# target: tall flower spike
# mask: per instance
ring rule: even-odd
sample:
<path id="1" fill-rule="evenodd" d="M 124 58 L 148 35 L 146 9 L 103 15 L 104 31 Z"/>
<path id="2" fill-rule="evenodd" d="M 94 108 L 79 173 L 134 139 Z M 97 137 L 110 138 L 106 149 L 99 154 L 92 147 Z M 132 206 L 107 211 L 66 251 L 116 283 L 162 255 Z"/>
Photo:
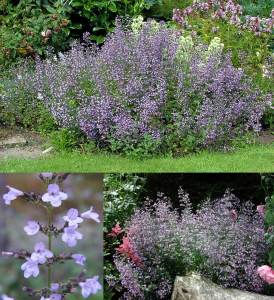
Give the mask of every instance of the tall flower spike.
<path id="1" fill-rule="evenodd" d="M 96 294 L 100 289 L 101 291 L 102 287 L 100 283 L 98 281 L 98 276 L 94 276 L 93 278 L 88 279 L 87 278 L 85 282 L 80 282 L 79 285 L 81 287 L 82 291 L 82 296 L 85 298 L 89 297 L 91 295 Z"/>
<path id="2" fill-rule="evenodd" d="M 93 207 L 91 205 L 90 210 L 87 211 L 81 214 L 81 217 L 87 219 L 91 219 L 99 223 L 100 223 L 99 214 L 93 211 Z"/>
<path id="3" fill-rule="evenodd" d="M 62 202 L 63 201 L 67 199 L 68 197 L 66 193 L 62 192 L 57 184 L 49 184 L 48 187 L 48 192 L 43 195 L 42 197 L 42 201 L 46 202 L 50 202 L 53 207 L 57 207 L 61 206 Z"/>
<path id="4" fill-rule="evenodd" d="M 38 223 L 38 222 L 31 220 L 30 220 L 24 228 L 24 231 L 29 235 L 34 235 L 38 233 L 40 229 L 40 227 Z"/>
<path id="5" fill-rule="evenodd" d="M 18 198 L 19 197 L 24 195 L 25 194 L 21 191 L 12 187 L 8 186 L 6 187 L 9 189 L 8 193 L 4 194 L 3 196 L 3 200 L 4 200 L 6 205 L 10 205 L 12 201 Z"/>
<path id="6" fill-rule="evenodd" d="M 65 228 L 62 236 L 62 240 L 70 247 L 72 247 L 76 246 L 78 240 L 82 239 L 83 235 L 77 231 L 76 232 L 77 226 L 73 225 L 75 226 L 70 226 Z"/>
<path id="7" fill-rule="evenodd" d="M 78 226 L 78 224 L 83 222 L 83 219 L 79 217 L 79 213 L 77 209 L 73 208 L 72 208 L 68 210 L 67 215 L 63 217 L 64 220 L 69 223 L 69 226 L 73 226 L 74 225 Z"/>

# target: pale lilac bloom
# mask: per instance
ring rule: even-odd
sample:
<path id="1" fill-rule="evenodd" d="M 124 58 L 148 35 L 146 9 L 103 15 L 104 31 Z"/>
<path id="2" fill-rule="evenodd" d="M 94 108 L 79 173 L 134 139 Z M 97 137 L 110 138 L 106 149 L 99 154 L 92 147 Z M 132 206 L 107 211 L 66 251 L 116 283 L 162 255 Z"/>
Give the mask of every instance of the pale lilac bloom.
<path id="1" fill-rule="evenodd" d="M 57 207 L 61 206 L 62 202 L 68 198 L 67 194 L 61 191 L 60 190 L 59 186 L 56 184 L 49 184 L 48 187 L 48 192 L 46 193 L 42 196 L 42 200 L 45 202 L 50 202 L 53 207 Z"/>
<path id="2" fill-rule="evenodd" d="M 40 229 L 40 227 L 38 223 L 38 222 L 31 220 L 30 220 L 24 228 L 24 231 L 29 235 L 34 235 L 38 233 Z"/>
<path id="3" fill-rule="evenodd" d="M 54 292 L 58 291 L 59 287 L 59 284 L 57 283 L 52 283 L 51 286 L 50 290 Z"/>
<path id="4" fill-rule="evenodd" d="M 10 202 L 16 199 L 16 198 L 24 195 L 25 194 L 21 191 L 9 186 L 5 186 L 9 189 L 9 192 L 3 195 L 3 200 L 4 200 L 6 205 L 10 205 L 12 203 Z"/>
<path id="5" fill-rule="evenodd" d="M 14 300 L 14 298 L 12 298 L 6 295 L 2 295 L 1 297 L 3 297 L 0 299 L 5 300 Z"/>
<path id="6" fill-rule="evenodd" d="M 81 287 L 82 291 L 82 296 L 85 298 L 89 297 L 91 295 L 96 294 L 100 289 L 101 291 L 102 287 L 101 285 L 98 281 L 99 276 L 95 276 L 92 278 L 88 279 L 87 278 L 85 282 L 80 282 L 79 285 Z"/>
<path id="7" fill-rule="evenodd" d="M 36 262 L 40 264 L 44 264 L 47 260 L 47 258 L 51 258 L 53 257 L 53 253 L 45 247 L 44 243 L 40 242 L 36 244 L 34 248 L 35 252 L 34 251 L 31 255 L 31 259 Z"/>
<path id="8" fill-rule="evenodd" d="M 72 208 L 68 210 L 67 215 L 63 217 L 64 220 L 69 223 L 69 227 L 70 226 L 76 225 L 78 228 L 78 224 L 83 222 L 83 219 L 79 217 L 79 213 L 77 209 L 73 208 Z"/>
<path id="9" fill-rule="evenodd" d="M 82 239 L 83 235 L 77 231 L 76 230 L 77 226 L 73 225 L 75 226 L 70 226 L 65 228 L 62 236 L 62 240 L 70 247 L 72 247 L 76 246 L 78 240 Z"/>
<path id="10" fill-rule="evenodd" d="M 61 300 L 62 298 L 63 297 L 59 294 L 54 294 L 50 295 L 50 298 L 48 299 L 53 300 Z"/>
<path id="11" fill-rule="evenodd" d="M 27 278 L 32 277 L 30 276 L 37 277 L 39 275 L 39 271 L 38 262 L 36 261 L 34 261 L 30 258 L 28 258 L 26 262 L 21 266 L 21 270 L 25 271 L 24 272 L 24 277 Z"/>
<path id="12" fill-rule="evenodd" d="M 50 300 L 50 298 L 46 298 L 42 296 L 40 299 L 41 300 Z"/>
<path id="13" fill-rule="evenodd" d="M 43 179 L 45 180 L 48 179 L 46 180 L 51 180 L 53 177 L 53 173 L 45 172 L 40 174 Z"/>
<path id="14" fill-rule="evenodd" d="M 99 223 L 100 223 L 99 214 L 93 211 L 93 207 L 91 205 L 90 210 L 87 211 L 81 214 L 81 217 L 87 219 L 91 219 Z"/>
<path id="15" fill-rule="evenodd" d="M 73 254 L 72 257 L 74 259 L 75 263 L 80 265 L 84 265 L 85 260 L 86 262 L 86 257 L 84 255 L 80 254 Z"/>

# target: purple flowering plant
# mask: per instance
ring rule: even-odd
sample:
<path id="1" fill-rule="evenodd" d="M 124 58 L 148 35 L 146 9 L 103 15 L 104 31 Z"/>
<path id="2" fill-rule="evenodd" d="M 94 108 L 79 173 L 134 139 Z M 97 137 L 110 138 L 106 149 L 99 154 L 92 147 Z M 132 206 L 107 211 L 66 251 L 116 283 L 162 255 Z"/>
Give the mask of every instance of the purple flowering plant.
<path id="1" fill-rule="evenodd" d="M 169 28 L 164 24 L 153 21 L 144 22 L 139 18 L 129 25 L 117 19 L 115 32 L 109 35 L 101 48 L 96 47 L 88 42 L 88 33 L 84 37 L 84 43 L 76 42 L 70 51 L 44 60 L 37 60 L 34 74 L 28 76 L 28 84 L 39 102 L 43 103 L 59 126 L 64 128 L 80 130 L 84 136 L 100 147 L 116 152 L 130 152 L 139 150 L 138 156 L 149 153 L 184 153 L 203 148 L 212 148 L 223 149 L 232 144 L 234 140 L 250 132 L 255 133 L 260 130 L 260 120 L 266 108 L 268 98 L 260 91 L 253 87 L 249 77 L 240 69 L 234 67 L 229 56 L 221 52 L 221 40 L 218 49 L 192 41 L 179 30 Z M 217 41 L 213 39 L 212 44 Z"/>
<path id="2" fill-rule="evenodd" d="M 13 187 L 7 186 L 8 192 L 2 197 L 5 204 L 10 205 L 17 199 L 24 200 L 34 205 L 44 208 L 48 216 L 48 224 L 43 224 L 36 220 L 29 220 L 23 228 L 24 232 L 29 236 L 34 236 L 40 232 L 46 236 L 48 241 L 47 245 L 43 242 L 36 242 L 32 251 L 25 250 L 13 251 L 1 251 L 0 256 L 5 257 L 12 257 L 23 261 L 21 268 L 24 278 L 39 277 L 43 268 L 47 270 L 47 286 L 39 290 L 28 287 L 23 287 L 23 291 L 31 297 L 42 300 L 59 300 L 66 299 L 67 295 L 77 293 L 77 288 L 79 288 L 83 297 L 87 298 L 98 293 L 102 288 L 99 280 L 99 276 L 87 277 L 85 268 L 77 277 L 68 279 L 67 281 L 55 283 L 52 278 L 53 269 L 54 265 L 70 260 L 79 265 L 84 267 L 86 258 L 83 254 L 71 252 L 67 253 L 58 253 L 54 252 L 53 243 L 53 238 L 57 238 L 61 236 L 62 241 L 70 248 L 77 246 L 78 241 L 84 239 L 83 234 L 79 231 L 81 223 L 85 220 L 92 220 L 97 223 L 100 223 L 99 215 L 91 207 L 88 211 L 81 213 L 75 208 L 70 208 L 65 216 L 63 216 L 64 224 L 58 227 L 54 224 L 53 215 L 53 210 L 62 205 L 62 202 L 68 199 L 68 194 L 62 190 L 61 186 L 68 174 L 42 173 L 38 176 L 47 187 L 47 191 L 43 194 L 27 193 Z M 1 299 L 6 300 L 15 299 L 3 294 Z"/>
<path id="3" fill-rule="evenodd" d="M 265 238 L 264 218 L 260 209 L 256 209 L 251 202 L 242 202 L 228 190 L 220 199 L 212 200 L 208 199 L 204 202 L 194 211 L 188 195 L 180 188 L 179 195 L 181 206 L 180 210 L 173 209 L 170 200 L 162 194 L 158 195 L 156 202 L 148 201 L 144 207 L 137 210 L 130 218 L 124 230 L 125 237 L 113 258 L 115 265 L 120 274 L 119 280 L 115 282 L 111 276 L 105 278 L 113 289 L 124 290 L 124 299 L 170 299 L 175 277 L 193 272 L 197 272 L 204 276 L 225 287 L 257 292 L 263 292 L 265 284 L 256 271 L 265 261 L 268 248 Z M 138 261 L 133 258 L 138 256 Z"/>

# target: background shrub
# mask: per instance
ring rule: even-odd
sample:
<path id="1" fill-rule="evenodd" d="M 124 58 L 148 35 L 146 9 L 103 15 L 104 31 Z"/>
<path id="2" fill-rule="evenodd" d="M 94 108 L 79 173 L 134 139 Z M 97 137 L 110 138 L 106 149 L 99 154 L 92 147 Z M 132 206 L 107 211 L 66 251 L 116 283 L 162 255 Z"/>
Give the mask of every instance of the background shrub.
<path id="1" fill-rule="evenodd" d="M 126 289 L 125 298 L 129 299 L 138 297 L 138 299 L 169 299 L 174 280 L 176 275 L 184 275 L 191 271 L 196 271 L 224 286 L 259 292 L 263 290 L 263 283 L 256 272 L 257 266 L 264 262 L 267 249 L 264 237 L 264 222 L 261 216 L 255 211 L 253 206 L 250 202 L 240 203 L 239 199 L 229 192 L 225 193 L 223 197 L 212 201 L 207 200 L 193 213 L 188 195 L 179 189 L 179 196 L 181 203 L 182 209 L 180 214 L 172 208 L 170 202 L 163 195 L 159 194 L 156 203 L 152 205 L 148 203 L 144 208 L 136 211 L 127 224 L 126 232 L 131 248 L 140 259 L 140 265 L 133 261 L 130 255 L 122 254 L 118 252 L 114 259 L 116 266 L 120 273 L 121 284 Z"/>
<path id="2" fill-rule="evenodd" d="M 40 55 L 45 56 L 50 51 L 59 51 L 67 49 L 70 41 L 69 39 L 70 31 L 73 27 L 69 18 L 70 7 L 66 5 L 66 1 L 61 0 L 50 2 L 46 1 L 22 0 L 15 4 L 10 3 L 7 5 L 3 14 L 0 18 L 0 64 L 3 67 L 8 67 L 11 61 L 21 57 Z"/>

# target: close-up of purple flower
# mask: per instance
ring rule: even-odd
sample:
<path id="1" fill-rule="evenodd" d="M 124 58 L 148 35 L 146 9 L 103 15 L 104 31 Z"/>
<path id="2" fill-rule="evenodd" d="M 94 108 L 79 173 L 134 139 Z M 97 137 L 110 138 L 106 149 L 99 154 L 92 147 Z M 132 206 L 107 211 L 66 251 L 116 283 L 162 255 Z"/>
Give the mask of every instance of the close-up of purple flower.
<path id="1" fill-rule="evenodd" d="M 47 260 L 48 258 L 52 258 L 53 257 L 53 253 L 46 248 L 44 244 L 45 243 L 40 242 L 38 243 L 36 243 L 34 249 L 36 251 L 31 254 L 31 260 L 32 260 L 40 264 L 44 264 Z"/>
<path id="2" fill-rule="evenodd" d="M 79 213 L 77 209 L 73 208 L 71 208 L 67 213 L 67 215 L 62 218 L 67 222 L 68 222 L 69 227 L 70 226 L 74 226 L 74 225 L 78 226 L 78 224 L 83 222 L 83 220 L 80 216 L 79 218 Z"/>
<path id="3" fill-rule="evenodd" d="M 93 278 L 89 278 L 84 282 L 80 282 L 79 285 L 81 287 L 82 291 L 82 296 L 85 298 L 89 297 L 91 295 L 96 294 L 100 289 L 101 291 L 102 287 L 98 280 L 98 276 L 94 276 Z"/>
<path id="4" fill-rule="evenodd" d="M 34 261 L 30 258 L 27 258 L 27 261 L 21 266 L 21 270 L 24 271 L 24 277 L 27 278 L 32 277 L 30 276 L 37 277 L 39 274 L 39 270 L 38 261 Z"/>
<path id="5" fill-rule="evenodd" d="M 8 193 L 4 194 L 3 196 L 3 200 L 4 200 L 6 205 L 10 205 L 12 201 L 18 198 L 19 197 L 24 195 L 25 194 L 21 191 L 12 187 L 8 186 L 6 187 L 9 189 Z"/>
<path id="6" fill-rule="evenodd" d="M 85 261 L 86 261 L 86 257 L 84 255 L 80 254 L 73 254 L 72 257 L 73 258 L 75 263 L 80 265 L 84 265 Z"/>
<path id="7" fill-rule="evenodd" d="M 48 192 L 43 195 L 42 197 L 42 201 L 51 203 L 51 204 L 53 207 L 57 207 L 61 206 L 62 202 L 63 201 L 67 199 L 68 197 L 66 193 L 62 192 L 57 184 L 49 184 L 48 187 Z"/>
<path id="8" fill-rule="evenodd" d="M 12 208 L 3 207 L 11 215 L 18 209 L 28 217 L 27 225 L 21 218 L 2 218 L 2 210 L 0 210 L 0 222 L 3 227 L 8 226 L 12 232 L 17 232 L 19 227 L 25 231 L 27 235 L 31 237 L 32 241 L 26 241 L 26 235 L 20 235 L 19 240 L 17 233 L 8 237 L 7 244 L 3 246 L 0 233 L 0 244 L 1 274 L 19 266 L 11 258 L 22 261 L 21 268 L 22 272 L 14 272 L 14 282 L 20 281 L 22 276 L 27 279 L 32 277 L 37 278 L 37 285 L 35 289 L 30 285 L 17 286 L 15 290 L 8 287 L 4 287 L 2 296 L 0 293 L 0 300 L 14 300 L 6 295 L 17 295 L 15 299 L 21 299 L 21 291 L 25 293 L 24 300 L 28 296 L 33 299 L 48 300 L 66 300 L 70 294 L 80 293 L 79 283 L 86 283 L 85 294 L 95 295 L 98 291 L 100 300 L 103 296 L 101 284 L 99 282 L 99 278 L 103 273 L 102 232 L 103 227 L 85 221 L 80 215 L 79 210 L 82 206 L 89 207 L 92 203 L 98 207 L 97 198 L 98 193 L 93 193 L 93 189 L 101 193 L 103 183 L 101 175 L 90 174 L 48 173 L 39 174 L 17 175 L 14 180 L 12 176 L 6 177 L 0 174 L 0 190 L 5 190 L 5 186 L 9 187 L 9 192 L 5 194 L 3 198 L 8 201 L 12 201 L 18 197 L 23 196 L 22 201 Z M 33 186 L 34 192 L 27 191 L 23 192 L 12 187 L 14 182 L 18 185 L 18 178 L 25 190 Z M 70 199 L 61 208 L 63 201 L 68 199 L 68 192 L 74 200 L 78 195 L 80 201 L 74 205 L 79 209 L 73 207 Z M 88 279 L 89 268 L 95 253 L 97 258 L 93 262 L 93 270 L 91 274 L 102 274 Z M 99 221 L 99 214 L 90 209 L 86 217 Z M 68 247 L 75 247 L 79 240 L 83 240 L 77 252 L 68 251 Z M 91 236 L 95 238 L 85 241 L 84 236 Z M 10 245 L 15 245 L 19 250 L 9 249 Z M 81 254 L 85 249 L 89 249 L 87 255 Z M 84 234 L 79 232 L 78 228 L 80 224 Z M 81 192 L 79 196 L 78 187 L 75 183 L 79 184 Z M 24 248 L 19 248 L 21 243 L 25 244 Z M 0 284 L 2 289 L 2 279 L 0 275 Z M 63 267 L 69 261 L 74 262 Z M 69 273 L 74 274 L 73 277 L 69 277 Z M 33 237 L 40 232 L 39 237 Z M 35 220 L 40 216 L 41 221 Z M 66 192 L 60 188 L 65 187 Z M 33 247 L 34 251 L 28 250 Z M 47 189 L 47 192 L 40 192 Z M 11 186 L 6 184 L 11 182 Z"/>
<path id="9" fill-rule="evenodd" d="M 99 214 L 95 212 L 94 211 L 93 207 L 89 207 L 91 208 L 87 211 L 81 214 L 81 217 L 85 219 L 89 219 L 93 220 L 98 223 L 100 223 Z"/>
<path id="10" fill-rule="evenodd" d="M 75 226 L 71 226 L 64 228 L 64 233 L 62 235 L 62 241 L 66 243 L 69 247 L 73 247 L 77 245 L 77 240 L 81 240 L 83 237 L 83 235 L 75 229 L 77 229 L 77 226 L 73 225 Z"/>
<path id="11" fill-rule="evenodd" d="M 40 229 L 40 225 L 36 221 L 30 220 L 24 228 L 24 231 L 29 235 L 34 235 L 38 233 Z"/>

